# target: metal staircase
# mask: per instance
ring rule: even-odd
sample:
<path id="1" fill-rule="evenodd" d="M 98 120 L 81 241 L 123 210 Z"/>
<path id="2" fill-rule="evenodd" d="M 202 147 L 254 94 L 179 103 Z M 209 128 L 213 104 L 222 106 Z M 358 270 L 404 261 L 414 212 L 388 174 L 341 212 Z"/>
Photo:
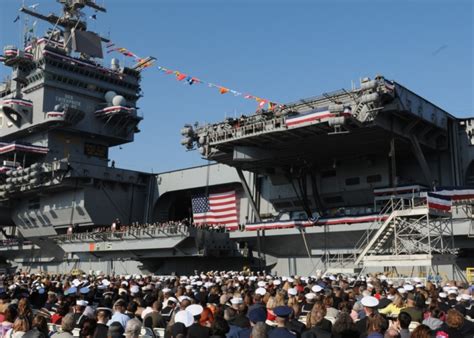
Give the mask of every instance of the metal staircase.
<path id="1" fill-rule="evenodd" d="M 356 262 L 362 251 L 369 247 L 369 243 L 375 240 L 376 236 L 374 235 L 381 229 L 385 229 L 393 218 L 392 214 L 392 210 L 398 209 L 403 202 L 400 200 L 396 201 L 392 200 L 387 203 L 384 206 L 380 211 L 378 215 L 356 244 L 354 248 L 347 253 L 343 253 L 339 252 L 328 257 L 327 261 L 329 269 L 354 269 L 358 267 L 358 262 L 356 265 Z"/>
<path id="2" fill-rule="evenodd" d="M 424 202 L 417 205 L 412 201 L 401 199 L 396 200 L 392 199 L 384 207 L 379 214 L 376 221 L 374 221 L 357 243 L 351 254 L 338 254 L 330 257 L 328 264 L 330 271 L 342 268 L 354 271 L 374 267 L 400 267 L 427 266 L 429 270 L 436 266 L 454 264 L 455 251 L 452 245 L 452 226 L 450 215 L 431 214 L 429 208 Z"/>

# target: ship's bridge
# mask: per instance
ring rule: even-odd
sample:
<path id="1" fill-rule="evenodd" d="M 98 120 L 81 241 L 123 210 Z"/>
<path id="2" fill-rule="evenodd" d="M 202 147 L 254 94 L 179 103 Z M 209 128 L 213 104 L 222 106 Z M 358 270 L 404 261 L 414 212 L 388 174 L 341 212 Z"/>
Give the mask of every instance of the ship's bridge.
<path id="1" fill-rule="evenodd" d="M 388 81 L 381 75 L 372 80 L 368 78 L 362 80 L 359 88 L 348 90 L 341 90 L 302 100 L 269 110 L 262 110 L 253 115 L 227 119 L 223 122 L 201 126 L 186 125 L 181 132 L 184 137 L 182 143 L 187 149 L 197 149 L 205 158 L 230 165 L 240 169 L 269 174 L 277 174 L 281 171 L 286 172 L 307 166 L 315 166 L 321 169 L 325 168 L 336 167 L 340 161 L 365 159 L 370 160 L 374 156 L 383 156 L 390 162 L 390 157 L 401 161 L 405 158 L 410 157 L 408 161 L 418 163 L 426 183 L 431 184 L 433 179 L 438 179 L 431 168 L 430 158 L 441 152 L 448 152 L 453 143 L 450 137 L 454 119 L 450 114 L 396 82 Z"/>

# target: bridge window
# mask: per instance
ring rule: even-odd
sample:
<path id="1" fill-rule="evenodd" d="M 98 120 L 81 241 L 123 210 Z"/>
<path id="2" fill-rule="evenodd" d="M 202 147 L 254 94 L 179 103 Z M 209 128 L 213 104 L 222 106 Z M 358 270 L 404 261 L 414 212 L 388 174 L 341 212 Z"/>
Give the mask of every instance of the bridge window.
<path id="1" fill-rule="evenodd" d="M 358 177 L 350 177 L 352 178 L 348 178 L 345 180 L 345 184 L 348 186 L 361 184 L 360 183 L 360 178 Z"/>

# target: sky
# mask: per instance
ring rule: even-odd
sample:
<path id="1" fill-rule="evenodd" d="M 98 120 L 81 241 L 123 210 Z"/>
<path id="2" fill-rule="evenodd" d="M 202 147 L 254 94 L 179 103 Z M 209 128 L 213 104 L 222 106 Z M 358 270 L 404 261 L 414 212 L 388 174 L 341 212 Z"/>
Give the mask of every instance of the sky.
<path id="1" fill-rule="evenodd" d="M 142 57 L 150 55 L 157 58 L 157 64 L 217 84 L 242 92 L 265 98 L 278 103 L 285 103 L 343 88 L 351 88 L 351 82 L 358 83 L 360 78 L 381 74 L 400 83 L 454 115 L 460 117 L 474 116 L 474 73 L 473 62 L 474 2 L 469 0 L 242 0 L 97 0 L 97 4 L 104 4 L 108 10 L 107 14 L 97 13 L 97 21 L 89 20 L 89 27 Z M 216 89 L 201 85 L 190 86 L 158 71 L 156 67 L 144 70 L 142 84 L 143 96 L 138 103 L 139 111 L 144 117 L 134 142 L 112 148 L 109 157 L 115 161 L 117 167 L 157 173 L 206 163 L 196 151 L 187 152 L 180 144 L 180 130 L 185 123 L 221 121 L 228 116 L 254 113 L 257 107 L 256 102 L 228 94 L 220 95 Z M 21 22 L 13 23 L 22 2 L 28 5 L 39 3 L 37 12 L 48 13 L 59 10 L 59 5 L 53 0 L 0 0 L 2 7 L 0 14 L 0 45 L 11 44 L 19 45 Z M 0 66 L 0 79 L 8 75 L 8 68 Z M 38 22 L 36 29 L 38 34 L 49 26 Z M 116 54 L 121 61 L 131 65 L 130 60 Z"/>

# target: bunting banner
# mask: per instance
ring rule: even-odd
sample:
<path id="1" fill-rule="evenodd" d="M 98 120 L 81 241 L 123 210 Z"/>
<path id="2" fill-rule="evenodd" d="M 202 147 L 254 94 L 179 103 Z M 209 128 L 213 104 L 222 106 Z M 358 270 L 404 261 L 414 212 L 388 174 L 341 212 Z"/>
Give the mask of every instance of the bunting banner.
<path id="1" fill-rule="evenodd" d="M 217 90 L 220 95 L 230 94 L 236 97 L 240 96 L 248 100 L 253 100 L 257 102 L 257 110 L 261 110 L 265 109 L 271 111 L 280 106 L 282 106 L 273 101 L 249 94 L 245 94 L 241 92 L 227 87 L 204 81 L 194 76 L 189 75 L 180 71 L 174 70 L 158 65 L 157 69 L 165 75 L 174 75 L 177 81 L 185 83 L 189 85 L 200 84 L 207 85 L 208 88 L 218 89 Z M 145 68 L 150 67 L 154 64 L 154 60 L 139 57 L 139 56 L 126 48 L 117 46 L 112 42 L 107 43 L 107 53 L 117 52 L 127 57 L 133 58 L 137 62 L 137 66 L 140 70 Z"/>

